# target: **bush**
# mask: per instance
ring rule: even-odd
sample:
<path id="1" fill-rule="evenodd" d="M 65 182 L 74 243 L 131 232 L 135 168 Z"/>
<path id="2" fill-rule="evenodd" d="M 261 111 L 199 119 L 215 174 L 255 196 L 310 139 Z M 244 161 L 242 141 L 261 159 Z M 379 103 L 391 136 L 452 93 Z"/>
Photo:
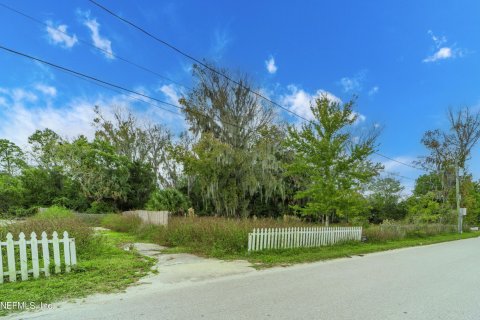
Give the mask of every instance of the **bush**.
<path id="1" fill-rule="evenodd" d="M 44 219 L 63 218 L 70 218 L 74 216 L 74 213 L 70 210 L 64 207 L 58 206 L 52 206 L 41 212 L 39 212 L 36 216 L 37 219 Z"/>
<path id="2" fill-rule="evenodd" d="M 103 227 L 116 231 L 121 232 L 125 232 L 136 233 L 142 222 L 141 218 L 135 215 L 110 214 L 102 219 L 101 223 Z"/>
<path id="3" fill-rule="evenodd" d="M 189 202 L 186 196 L 182 193 L 176 189 L 169 188 L 171 189 L 156 190 L 151 196 L 149 200 L 146 205 L 146 210 L 155 210 L 153 211 L 165 210 L 175 214 L 185 214 L 189 207 Z"/>
<path id="4" fill-rule="evenodd" d="M 90 208 L 87 209 L 87 213 L 98 214 L 103 214 L 116 212 L 118 211 L 116 207 L 112 204 L 107 203 L 102 201 L 95 201 L 91 203 Z"/>

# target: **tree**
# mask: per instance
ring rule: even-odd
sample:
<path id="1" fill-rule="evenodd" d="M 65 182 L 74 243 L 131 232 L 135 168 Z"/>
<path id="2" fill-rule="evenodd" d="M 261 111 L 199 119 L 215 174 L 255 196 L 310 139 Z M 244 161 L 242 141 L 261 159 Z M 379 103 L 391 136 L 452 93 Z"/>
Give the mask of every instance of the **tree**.
<path id="1" fill-rule="evenodd" d="M 11 214 L 9 215 L 15 214 L 18 209 L 22 208 L 24 204 L 23 199 L 24 190 L 23 189 L 20 180 L 16 177 L 4 173 L 0 173 L 0 215 Z"/>
<path id="2" fill-rule="evenodd" d="M 445 205 L 453 205 L 453 203 L 448 203 L 449 196 L 453 191 L 455 187 L 455 171 L 457 166 L 467 172 L 466 164 L 470 157 L 471 151 L 480 138 L 480 112 L 473 112 L 469 107 L 455 111 L 449 108 L 448 117 L 450 127 L 448 131 L 442 131 L 438 129 L 429 131 L 425 133 L 421 141 L 430 153 L 422 159 L 421 165 L 430 170 L 435 170 L 440 178 L 442 187 L 442 200 Z"/>
<path id="3" fill-rule="evenodd" d="M 343 104 L 337 101 L 332 101 L 325 95 L 321 95 L 311 106 L 311 110 L 314 117 L 313 121 L 302 124 L 301 130 L 291 125 L 289 129 L 289 134 L 286 143 L 295 153 L 295 158 L 292 164 L 287 165 L 287 174 L 308 177 L 304 189 L 297 192 L 294 197 L 299 200 L 306 200 L 306 205 L 297 205 L 293 207 L 304 215 L 318 217 L 325 214 L 327 226 L 329 221 L 329 216 L 336 216 L 341 217 L 350 211 L 357 211 L 355 207 L 363 204 L 363 197 L 358 197 L 362 185 L 370 181 L 382 169 L 381 165 L 372 162 L 368 158 L 374 151 L 376 139 L 378 135 L 375 131 L 355 142 L 349 131 L 359 116 L 353 111 L 354 101 Z"/>
<path id="4" fill-rule="evenodd" d="M 403 219 L 406 213 L 401 203 L 402 195 L 404 188 L 401 184 L 400 181 L 392 177 L 387 177 L 383 178 L 379 177 L 373 180 L 369 187 L 370 194 L 368 196 L 368 200 L 371 207 L 371 216 L 370 220 L 375 223 L 379 223 L 386 219 L 398 220 Z"/>
<path id="5" fill-rule="evenodd" d="M 23 151 L 16 145 L 12 142 L 6 139 L 0 139 L 0 173 L 5 173 L 12 176 L 18 174 L 22 169 L 26 167 L 25 155 Z"/>
<path id="6" fill-rule="evenodd" d="M 241 76 L 238 85 L 208 69 L 194 65 L 193 74 L 197 81 L 196 86 L 178 102 L 183 105 L 190 132 L 195 139 L 190 148 L 183 148 L 183 152 L 178 152 L 179 159 L 182 163 L 189 182 L 189 191 L 198 190 L 203 200 L 204 207 L 211 206 L 216 214 L 230 216 L 248 216 L 250 207 L 255 197 L 266 203 L 274 195 L 283 193 L 281 166 L 275 153 L 278 145 L 275 141 L 276 129 L 273 123 L 274 115 L 272 108 L 250 92 L 252 85 L 246 76 Z M 221 70 L 223 74 L 228 74 L 228 70 Z"/>
<path id="7" fill-rule="evenodd" d="M 155 174 L 151 167 L 147 164 L 142 163 L 138 161 L 133 161 L 135 162 L 129 164 L 129 168 L 128 189 L 126 200 L 121 206 L 121 210 L 142 209 L 146 206 L 145 205 L 149 199 L 151 194 L 155 189 Z"/>
<path id="8" fill-rule="evenodd" d="M 437 200 L 435 192 L 427 192 L 426 194 L 417 196 L 413 195 L 406 200 L 407 215 L 407 219 L 415 223 L 429 223 L 434 222 L 445 223 L 449 222 L 451 223 L 454 216 L 451 215 L 452 211 L 442 205 L 443 204 Z"/>
<path id="9" fill-rule="evenodd" d="M 172 135 L 170 131 L 158 124 L 153 124 L 140 120 L 127 109 L 116 108 L 113 113 L 113 120 L 106 118 L 101 112 L 100 108 L 97 105 L 94 110 L 96 114 L 94 124 L 97 129 L 95 135 L 98 140 L 106 142 L 113 146 L 116 152 L 125 157 L 131 162 L 136 162 L 145 164 L 151 167 L 154 171 L 156 175 L 157 185 L 165 187 L 173 187 L 178 186 L 180 178 L 180 169 L 177 163 L 171 154 L 173 147 Z"/>
<path id="10" fill-rule="evenodd" d="M 32 157 L 38 166 L 43 169 L 50 170 L 59 165 L 58 150 L 59 147 L 64 141 L 57 133 L 47 128 L 43 130 L 37 130 L 27 139 L 32 148 L 31 153 Z"/>
<path id="11" fill-rule="evenodd" d="M 127 201 L 129 189 L 129 162 L 127 158 L 117 154 L 112 146 L 105 142 L 97 139 L 90 143 L 85 137 L 81 136 L 72 142 L 63 144 L 61 152 L 62 163 L 68 176 L 79 185 L 80 191 L 90 202 L 103 203 L 110 205 L 112 209 L 117 209 L 121 203 Z"/>

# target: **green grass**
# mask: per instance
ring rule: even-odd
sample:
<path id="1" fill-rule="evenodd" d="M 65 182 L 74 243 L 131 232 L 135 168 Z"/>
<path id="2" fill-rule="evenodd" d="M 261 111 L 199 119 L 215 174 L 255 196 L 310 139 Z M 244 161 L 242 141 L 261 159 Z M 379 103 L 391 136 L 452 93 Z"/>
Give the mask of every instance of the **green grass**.
<path id="1" fill-rule="evenodd" d="M 15 283 L 8 283 L 0 284 L 0 293 L 1 301 L 48 303 L 58 301 L 84 297 L 90 294 L 114 292 L 123 290 L 129 285 L 148 273 L 153 263 L 153 259 L 147 259 L 134 252 L 121 249 L 119 245 L 127 241 L 129 236 L 112 233 L 108 233 L 99 242 L 96 250 L 88 252 L 87 256 L 80 256 L 78 266 L 75 270 L 67 274 L 54 275 L 48 278 L 41 278 L 37 280 L 19 281 Z M 0 309 L 0 316 L 8 313 L 9 311 Z"/>

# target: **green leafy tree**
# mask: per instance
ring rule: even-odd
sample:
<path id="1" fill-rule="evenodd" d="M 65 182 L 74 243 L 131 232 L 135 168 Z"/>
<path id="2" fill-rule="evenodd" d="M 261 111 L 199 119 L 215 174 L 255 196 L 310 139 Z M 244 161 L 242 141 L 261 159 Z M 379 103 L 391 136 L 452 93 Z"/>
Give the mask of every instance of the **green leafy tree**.
<path id="1" fill-rule="evenodd" d="M 135 162 L 129 164 L 129 177 L 127 182 L 129 188 L 126 199 L 127 199 L 121 206 L 121 210 L 142 209 L 146 206 L 145 205 L 149 199 L 151 194 L 155 189 L 155 178 L 155 174 L 151 167 L 147 164 L 142 163 L 138 161 L 133 161 Z"/>
<path id="2" fill-rule="evenodd" d="M 61 152 L 62 162 L 68 176 L 79 185 L 80 190 L 85 198 L 92 202 L 98 202 L 110 204 L 112 208 L 118 208 L 120 203 L 127 201 L 129 190 L 129 162 L 127 158 L 117 154 L 112 146 L 103 141 L 95 140 L 91 143 L 84 137 L 81 136 L 71 143 L 63 144 Z"/>
<path id="3" fill-rule="evenodd" d="M 437 196 L 434 192 L 427 192 L 426 194 L 417 196 L 413 195 L 406 200 L 407 216 L 407 220 L 414 223 L 429 223 L 433 222 L 446 223 L 451 223 L 455 217 L 452 210 L 442 205 Z"/>
<path id="4" fill-rule="evenodd" d="M 60 164 L 60 161 L 58 153 L 58 148 L 64 141 L 59 135 L 50 129 L 47 128 L 43 130 L 36 130 L 28 139 L 29 144 L 31 145 L 31 154 L 38 167 L 48 170 L 54 169 L 56 167 Z"/>
<path id="5" fill-rule="evenodd" d="M 0 173 L 5 173 L 12 176 L 18 174 L 22 169 L 26 167 L 25 155 L 21 148 L 16 145 L 12 142 L 6 139 L 0 139 Z"/>
<path id="6" fill-rule="evenodd" d="M 175 187 L 179 185 L 181 178 L 181 169 L 178 163 L 174 159 L 171 153 L 173 148 L 173 141 L 172 133 L 164 127 L 159 124 L 153 124 L 139 119 L 127 109 L 116 108 L 113 113 L 113 119 L 108 118 L 103 115 L 98 105 L 95 109 L 96 117 L 94 120 L 96 131 L 95 135 L 98 140 L 109 143 L 119 155 L 126 157 L 131 163 L 138 162 L 150 166 L 156 175 L 156 181 L 159 186 L 168 187 Z"/>
<path id="7" fill-rule="evenodd" d="M 371 207 L 371 215 L 370 220 L 375 223 L 379 223 L 386 219 L 399 220 L 403 219 L 406 215 L 406 211 L 401 200 L 402 200 L 402 193 L 404 189 L 399 180 L 392 177 L 386 177 L 382 178 L 378 177 L 373 180 L 369 187 L 370 194 L 368 196 L 368 200 Z"/>
<path id="8" fill-rule="evenodd" d="M 0 173 L 0 216 L 5 215 L 12 215 L 16 214 L 17 210 L 21 209 L 24 204 L 23 198 L 24 192 L 21 182 L 18 178 L 4 173 Z"/>
<path id="9" fill-rule="evenodd" d="M 374 151 L 377 134 L 373 133 L 358 139 L 356 143 L 349 131 L 359 116 L 353 110 L 354 101 L 343 104 L 339 102 L 330 100 L 324 94 L 311 105 L 311 110 L 314 117 L 314 121 L 302 124 L 301 130 L 293 126 L 289 127 L 289 134 L 286 143 L 295 153 L 295 160 L 287 166 L 287 174 L 308 177 L 305 186 L 295 194 L 295 199 L 305 201 L 305 205 L 295 205 L 294 209 L 307 216 L 319 217 L 325 215 L 325 222 L 328 226 L 330 216 L 344 217 L 349 211 L 357 211 L 356 206 L 364 206 L 363 197 L 358 196 L 362 186 L 373 178 L 382 167 L 367 159 Z"/>

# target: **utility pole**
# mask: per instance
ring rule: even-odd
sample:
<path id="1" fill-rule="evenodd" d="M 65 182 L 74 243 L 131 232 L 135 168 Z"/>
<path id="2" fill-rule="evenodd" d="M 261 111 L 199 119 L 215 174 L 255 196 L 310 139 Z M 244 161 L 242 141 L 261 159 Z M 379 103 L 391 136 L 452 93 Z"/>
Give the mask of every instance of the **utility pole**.
<path id="1" fill-rule="evenodd" d="M 456 186 L 456 202 L 457 206 L 458 222 L 458 232 L 461 234 L 463 232 L 462 228 L 463 222 L 463 218 L 462 213 L 460 209 L 460 205 L 461 197 L 460 190 L 459 171 L 458 158 L 456 158 L 455 162 L 455 166 Z"/>

